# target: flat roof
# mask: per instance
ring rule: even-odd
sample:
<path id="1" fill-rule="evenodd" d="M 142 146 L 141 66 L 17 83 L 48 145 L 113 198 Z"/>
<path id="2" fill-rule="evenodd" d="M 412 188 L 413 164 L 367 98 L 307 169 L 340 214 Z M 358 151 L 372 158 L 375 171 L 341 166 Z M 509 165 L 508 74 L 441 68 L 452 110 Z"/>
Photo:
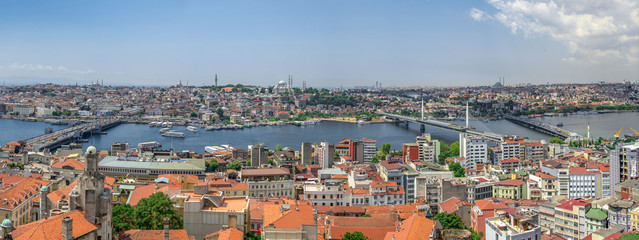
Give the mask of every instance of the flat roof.
<path id="1" fill-rule="evenodd" d="M 245 198 L 224 198 L 222 205 L 219 207 L 211 206 L 207 209 L 203 209 L 205 210 L 222 211 L 235 211 L 239 212 L 243 211 L 248 208 L 248 200 Z"/>
<path id="2" fill-rule="evenodd" d="M 242 169 L 241 171 L 241 175 L 242 177 L 261 176 L 276 176 L 289 175 L 290 173 L 288 169 L 286 168 L 259 168 L 257 169 Z"/>
<path id="3" fill-rule="evenodd" d="M 107 156 L 98 163 L 98 167 L 128 168 L 131 169 L 150 169 L 173 170 L 198 170 L 202 171 L 205 169 L 204 160 L 202 159 L 181 159 L 180 162 L 170 161 L 128 161 L 120 160 L 115 156 Z"/>

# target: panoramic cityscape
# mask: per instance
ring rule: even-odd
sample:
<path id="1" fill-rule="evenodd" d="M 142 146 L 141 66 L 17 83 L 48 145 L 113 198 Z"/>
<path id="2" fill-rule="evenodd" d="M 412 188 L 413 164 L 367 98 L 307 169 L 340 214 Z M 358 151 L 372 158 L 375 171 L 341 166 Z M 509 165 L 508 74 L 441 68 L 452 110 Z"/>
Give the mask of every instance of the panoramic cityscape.
<path id="1" fill-rule="evenodd" d="M 0 70 L 0 201 L 1 239 L 44 239 L 327 240 L 572 240 L 639 239 L 639 2 L 489 0 L 473 2 L 425 1 L 317 1 L 107 2 L 38 1 L 31 3 L 0 1 Z"/>

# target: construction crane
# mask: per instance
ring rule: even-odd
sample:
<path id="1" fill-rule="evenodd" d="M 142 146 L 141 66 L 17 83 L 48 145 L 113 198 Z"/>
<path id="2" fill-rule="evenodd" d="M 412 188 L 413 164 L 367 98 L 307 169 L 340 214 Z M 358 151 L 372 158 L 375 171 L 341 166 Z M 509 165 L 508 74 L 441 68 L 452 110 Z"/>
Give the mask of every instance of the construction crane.
<path id="1" fill-rule="evenodd" d="M 615 135 L 614 136 L 615 138 L 619 138 L 619 134 L 621 133 L 625 126 L 621 126 L 623 127 L 618 131 L 614 131 Z"/>
<path id="2" fill-rule="evenodd" d="M 634 129 L 631 126 L 630 129 L 636 134 L 632 135 L 626 134 L 625 137 L 628 138 L 635 139 L 639 139 L 639 132 Z"/>

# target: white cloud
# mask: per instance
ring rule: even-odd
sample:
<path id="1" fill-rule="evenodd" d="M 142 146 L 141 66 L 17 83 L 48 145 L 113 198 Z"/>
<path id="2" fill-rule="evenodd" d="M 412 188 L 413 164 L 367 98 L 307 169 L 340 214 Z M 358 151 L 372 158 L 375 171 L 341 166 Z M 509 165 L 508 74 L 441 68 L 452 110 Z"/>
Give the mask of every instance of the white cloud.
<path id="1" fill-rule="evenodd" d="M 639 2 L 631 0 L 610 0 L 606 1 L 594 0 L 555 0 L 545 1 L 523 0 L 487 0 L 497 11 L 494 15 L 489 15 L 484 11 L 472 8 L 470 14 L 474 20 L 479 21 L 486 19 L 493 19 L 509 28 L 513 34 L 522 34 L 526 36 L 537 35 L 547 35 L 567 46 L 573 56 L 564 58 L 573 61 L 579 60 L 594 63 L 608 62 L 617 63 L 634 63 L 638 61 L 639 55 Z"/>
<path id="2" fill-rule="evenodd" d="M 473 7 L 470 11 L 470 17 L 474 19 L 476 21 L 482 21 L 484 18 L 485 13 L 482 11 L 478 9 L 474 8 Z"/>
<path id="3" fill-rule="evenodd" d="M 30 64 L 26 64 L 14 63 L 7 68 L 14 71 L 40 72 L 46 72 L 61 73 L 84 74 L 92 74 L 96 72 L 92 69 L 78 70 L 71 70 L 66 67 L 62 66 L 52 66 L 37 64 L 38 65 Z"/>

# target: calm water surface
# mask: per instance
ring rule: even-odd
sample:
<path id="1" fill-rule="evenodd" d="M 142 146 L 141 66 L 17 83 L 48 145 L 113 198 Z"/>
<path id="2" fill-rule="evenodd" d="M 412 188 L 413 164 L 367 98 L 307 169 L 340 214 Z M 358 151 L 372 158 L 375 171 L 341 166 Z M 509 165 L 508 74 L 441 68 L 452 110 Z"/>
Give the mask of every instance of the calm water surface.
<path id="1" fill-rule="evenodd" d="M 277 144 L 299 150 L 302 142 L 309 142 L 318 143 L 322 141 L 328 141 L 333 144 L 345 138 L 371 138 L 377 140 L 378 146 L 384 143 L 390 143 L 393 149 L 401 149 L 402 143 L 414 142 L 416 136 L 420 135 L 420 127 L 416 124 L 399 124 L 389 123 L 357 125 L 359 124 L 326 121 L 317 124 L 300 127 L 291 125 L 277 126 L 265 126 L 239 130 L 229 130 L 207 131 L 199 129 L 197 133 L 192 133 L 186 130 L 184 126 L 174 126 L 173 130 L 186 133 L 186 138 L 169 138 L 161 136 L 158 128 L 135 124 L 122 124 L 109 130 L 107 135 L 94 135 L 91 143 L 100 149 L 109 149 L 111 144 L 115 142 L 129 142 L 133 148 L 140 142 L 157 141 L 161 143 L 165 149 L 172 148 L 179 151 L 184 150 L 189 150 L 202 153 L 205 146 L 228 144 L 235 147 L 246 149 L 250 145 L 260 142 L 265 144 L 273 150 Z M 536 119 L 551 124 L 563 123 L 565 129 L 585 135 L 587 124 L 591 125 L 591 136 L 612 137 L 614 129 L 618 130 L 622 126 L 626 127 L 623 133 L 631 133 L 630 126 L 639 131 L 639 113 L 631 112 L 593 115 L 574 115 L 563 117 L 542 118 Z M 45 127 L 51 127 L 57 130 L 66 127 L 53 125 L 41 122 L 28 122 L 5 119 L 0 119 L 0 143 L 4 143 L 33 137 L 44 133 Z M 471 121 L 470 125 L 478 129 L 503 134 L 513 134 L 539 140 L 547 140 L 551 137 L 503 120 L 497 121 Z M 458 134 L 452 131 L 426 126 L 426 132 L 431 133 L 432 137 L 450 143 L 458 140 Z M 84 143 L 84 148 L 88 147 L 90 143 Z M 464 124 L 462 120 L 457 123 Z"/>

